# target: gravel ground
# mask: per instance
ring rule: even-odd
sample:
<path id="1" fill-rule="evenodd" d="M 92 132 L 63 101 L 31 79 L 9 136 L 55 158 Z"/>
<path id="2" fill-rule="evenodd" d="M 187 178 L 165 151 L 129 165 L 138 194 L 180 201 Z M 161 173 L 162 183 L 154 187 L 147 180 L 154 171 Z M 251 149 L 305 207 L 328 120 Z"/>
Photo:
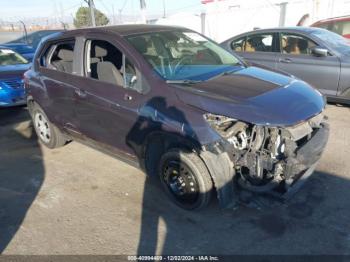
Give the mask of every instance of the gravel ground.
<path id="1" fill-rule="evenodd" d="M 163 194 L 156 180 L 148 178 L 140 171 L 111 157 L 75 142 L 59 149 L 49 150 L 38 144 L 37 139 L 28 125 L 28 116 L 25 108 L 0 109 L 0 250 L 5 254 L 136 254 L 137 252 L 145 254 L 236 254 L 350 254 L 350 156 L 350 108 L 329 105 L 326 111 L 331 127 L 331 134 L 327 148 L 317 169 L 297 195 L 288 204 L 258 208 L 242 206 L 232 210 L 221 210 L 214 199 L 208 209 L 198 212 L 186 212 L 174 206 Z"/>

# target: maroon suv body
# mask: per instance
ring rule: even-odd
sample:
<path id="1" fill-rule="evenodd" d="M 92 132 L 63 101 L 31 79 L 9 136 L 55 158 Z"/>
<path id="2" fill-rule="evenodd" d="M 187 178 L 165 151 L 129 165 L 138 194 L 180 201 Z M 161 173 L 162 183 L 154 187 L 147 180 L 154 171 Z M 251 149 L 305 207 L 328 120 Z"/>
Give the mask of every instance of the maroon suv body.
<path id="1" fill-rule="evenodd" d="M 50 148 L 61 146 L 73 139 L 83 142 L 117 156 L 130 163 L 139 165 L 146 173 L 159 175 L 166 192 L 179 206 L 189 209 L 201 208 L 209 202 L 212 190 L 216 189 L 221 205 L 226 207 L 237 201 L 237 191 L 248 190 L 257 193 L 268 192 L 285 196 L 304 178 L 312 173 L 327 141 L 328 135 L 328 126 L 323 120 L 324 99 L 321 94 L 300 80 L 259 67 L 250 66 L 203 36 L 187 29 L 181 28 L 145 25 L 130 25 L 126 26 L 93 28 L 63 32 L 47 39 L 39 48 L 33 62 L 33 68 L 26 73 L 25 78 L 28 104 L 36 131 L 41 141 Z"/>

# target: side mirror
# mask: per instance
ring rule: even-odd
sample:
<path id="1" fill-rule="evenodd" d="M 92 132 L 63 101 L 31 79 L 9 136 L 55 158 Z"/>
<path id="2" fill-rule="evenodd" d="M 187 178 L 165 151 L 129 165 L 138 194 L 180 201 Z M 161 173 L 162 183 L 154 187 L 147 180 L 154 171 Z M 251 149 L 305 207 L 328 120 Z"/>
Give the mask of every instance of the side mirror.
<path id="1" fill-rule="evenodd" d="M 329 53 L 327 49 L 320 47 L 316 47 L 318 46 L 314 47 L 311 49 L 311 53 L 315 56 L 320 57 L 326 57 Z"/>

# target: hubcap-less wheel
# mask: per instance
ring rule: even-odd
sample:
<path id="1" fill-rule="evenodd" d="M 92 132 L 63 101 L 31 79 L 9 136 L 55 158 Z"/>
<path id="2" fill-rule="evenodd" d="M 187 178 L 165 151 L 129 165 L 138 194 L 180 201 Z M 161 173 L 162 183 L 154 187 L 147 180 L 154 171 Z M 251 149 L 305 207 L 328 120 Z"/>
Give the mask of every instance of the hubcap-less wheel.
<path id="1" fill-rule="evenodd" d="M 49 123 L 47 119 L 42 113 L 38 112 L 36 112 L 34 120 L 35 128 L 40 139 L 46 143 L 49 143 L 51 138 L 51 133 Z"/>
<path id="2" fill-rule="evenodd" d="M 176 160 L 172 160 L 165 163 L 163 167 L 163 179 L 169 190 L 176 199 L 179 202 L 184 205 L 188 204 L 189 205 L 194 204 L 198 200 L 199 194 L 199 188 L 197 180 L 188 166 Z"/>

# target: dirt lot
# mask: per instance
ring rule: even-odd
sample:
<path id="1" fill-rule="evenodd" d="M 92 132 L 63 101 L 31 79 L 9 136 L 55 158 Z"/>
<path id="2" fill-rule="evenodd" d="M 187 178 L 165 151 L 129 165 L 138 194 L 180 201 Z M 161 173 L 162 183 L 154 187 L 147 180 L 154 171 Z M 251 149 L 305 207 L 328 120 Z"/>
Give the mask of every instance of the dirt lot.
<path id="1" fill-rule="evenodd" d="M 27 122 L 28 117 L 26 108 L 0 109 L 0 250 L 5 254 L 134 254 L 138 253 L 198 254 L 350 254 L 350 108 L 331 105 L 326 109 L 331 126 L 331 135 L 327 149 L 315 173 L 290 203 L 273 207 L 256 208 L 243 206 L 233 210 L 221 210 L 215 200 L 207 210 L 194 213 L 183 211 L 173 205 L 165 198 L 156 181 L 147 179 L 142 172 L 109 156 L 74 142 L 65 147 L 54 150 L 49 150 L 39 145 Z"/>

